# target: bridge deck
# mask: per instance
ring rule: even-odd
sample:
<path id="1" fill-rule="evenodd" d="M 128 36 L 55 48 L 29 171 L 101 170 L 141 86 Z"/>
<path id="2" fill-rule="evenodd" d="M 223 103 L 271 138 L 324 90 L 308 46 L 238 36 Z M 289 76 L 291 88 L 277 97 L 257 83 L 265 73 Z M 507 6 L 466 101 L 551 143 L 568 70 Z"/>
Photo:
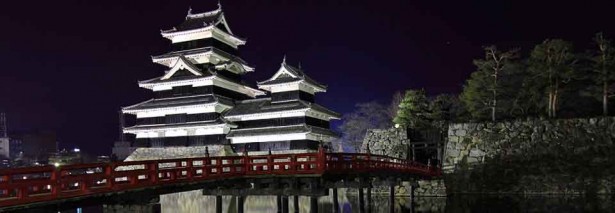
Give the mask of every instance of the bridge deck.
<path id="1" fill-rule="evenodd" d="M 316 153 L 263 155 L 259 156 L 230 156 L 141 161 L 69 165 L 56 168 L 52 166 L 8 169 L 0 170 L 0 210 L 20 206 L 38 203 L 65 200 L 71 200 L 108 194 L 180 184 L 195 184 L 228 178 L 252 178 L 278 176 L 298 177 L 332 175 L 369 175 L 386 174 L 424 178 L 429 178 L 441 175 L 439 168 L 431 167 L 416 162 L 384 156 L 376 155 L 352 153 L 325 153 L 322 149 Z"/>

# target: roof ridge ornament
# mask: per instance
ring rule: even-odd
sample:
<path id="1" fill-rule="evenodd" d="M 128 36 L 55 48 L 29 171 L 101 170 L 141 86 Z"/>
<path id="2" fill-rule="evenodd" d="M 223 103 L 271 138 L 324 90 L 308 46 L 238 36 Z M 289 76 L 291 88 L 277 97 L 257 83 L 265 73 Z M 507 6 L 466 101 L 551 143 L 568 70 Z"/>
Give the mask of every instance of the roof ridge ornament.
<path id="1" fill-rule="evenodd" d="M 221 2 L 222 1 L 218 0 L 217 7 L 218 5 L 218 10 L 221 10 L 222 9 Z"/>
<path id="2" fill-rule="evenodd" d="M 189 8 L 187 12 L 186 18 L 184 19 L 188 20 L 190 16 L 191 17 L 193 14 L 192 13 L 192 9 L 190 5 Z"/>
<path id="3" fill-rule="evenodd" d="M 286 65 L 286 54 L 284 54 L 282 64 L 285 65 Z"/>

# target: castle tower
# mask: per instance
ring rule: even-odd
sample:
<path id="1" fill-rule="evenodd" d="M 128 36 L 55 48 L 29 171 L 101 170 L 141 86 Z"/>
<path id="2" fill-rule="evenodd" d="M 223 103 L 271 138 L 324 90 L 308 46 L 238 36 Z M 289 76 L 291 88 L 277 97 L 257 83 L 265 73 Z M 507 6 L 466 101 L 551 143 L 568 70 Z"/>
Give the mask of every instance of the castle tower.
<path id="1" fill-rule="evenodd" d="M 123 132 L 136 135 L 135 147 L 179 147 L 227 144 L 226 133 L 237 126 L 222 117 L 222 113 L 234 107 L 236 100 L 250 99 L 266 93 L 241 83 L 241 76 L 255 70 L 238 56 L 238 48 L 247 42 L 233 34 L 224 16 L 220 5 L 216 10 L 200 13 L 193 13 L 190 8 L 184 22 L 171 29 L 161 31 L 161 36 L 171 41 L 173 48 L 170 52 L 152 57 L 152 62 L 165 66 L 166 70 L 162 76 L 138 82 L 138 86 L 152 91 L 153 98 L 140 103 L 122 108 L 123 113 L 136 115 L 136 125 L 123 128 Z"/>
<path id="2" fill-rule="evenodd" d="M 300 69 L 287 64 L 285 58 L 273 77 L 257 84 L 259 89 L 252 88 L 242 82 L 242 76 L 255 70 L 239 57 L 239 47 L 245 44 L 245 40 L 233 34 L 224 16 L 222 9 L 219 5 L 216 10 L 202 13 L 194 13 L 189 9 L 184 22 L 171 29 L 160 31 L 163 37 L 170 40 L 173 48 L 170 52 L 152 57 L 153 62 L 164 66 L 166 70 L 161 76 L 138 82 L 140 87 L 152 91 L 152 98 L 137 104 L 122 108 L 122 113 L 136 115 L 136 125 L 126 127 L 122 127 L 122 133 L 135 135 L 136 139 L 132 146 L 139 147 L 125 160 L 146 160 L 151 159 L 193 157 L 202 156 L 206 153 L 226 153 L 229 143 L 237 153 L 246 150 L 256 152 L 260 151 L 303 152 L 317 149 L 319 144 L 327 144 L 337 137 L 336 133 L 330 130 L 330 120 L 340 118 L 339 114 L 315 103 L 315 94 L 326 91 L 327 87 L 311 79 Z M 257 97 L 265 95 L 267 90 L 271 97 Z"/>
<path id="3" fill-rule="evenodd" d="M 239 127 L 234 129 L 227 135 L 236 150 L 261 151 L 316 150 L 320 144 L 326 145 L 339 136 L 334 132 L 330 130 L 330 120 L 341 118 L 339 114 L 315 103 L 315 93 L 326 92 L 327 87 L 315 81 L 306 75 L 302 70 L 287 64 L 284 58 L 279 69 L 270 79 L 258 83 L 258 88 L 271 92 L 271 97 L 241 101 L 225 115 L 226 119 L 235 123 Z"/>

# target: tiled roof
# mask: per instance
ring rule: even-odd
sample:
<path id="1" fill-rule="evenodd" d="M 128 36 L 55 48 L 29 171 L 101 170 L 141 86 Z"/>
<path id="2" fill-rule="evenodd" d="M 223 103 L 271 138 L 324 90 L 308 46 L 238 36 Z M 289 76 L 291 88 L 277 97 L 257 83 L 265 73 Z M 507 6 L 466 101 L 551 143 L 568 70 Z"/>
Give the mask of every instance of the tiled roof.
<path id="1" fill-rule="evenodd" d="M 299 78 L 277 78 L 273 80 L 263 81 L 265 82 L 259 82 L 258 85 L 270 85 L 286 83 L 297 82 L 303 80 Z"/>
<path id="2" fill-rule="evenodd" d="M 323 84 L 317 82 L 305 74 L 302 70 L 289 65 L 284 62 L 282 64 L 283 67 L 297 77 L 293 77 L 289 76 L 285 77 L 279 77 L 275 79 L 261 82 L 258 83 L 258 85 L 271 85 L 276 84 L 293 82 L 303 80 L 308 83 L 322 88 L 326 90 L 327 86 Z"/>
<path id="3" fill-rule="evenodd" d="M 167 124 L 162 124 L 142 125 L 138 125 L 124 128 L 124 130 L 149 130 L 156 129 L 175 128 L 190 127 L 199 126 L 203 126 L 223 124 L 230 124 L 234 126 L 236 126 L 235 125 L 223 119 L 219 118 L 218 119 L 206 121 L 190 122 L 183 123 Z"/>
<path id="4" fill-rule="evenodd" d="M 243 137 L 250 136 L 271 135 L 287 134 L 300 133 L 314 133 L 338 137 L 339 135 L 331 130 L 318 127 L 311 126 L 305 125 L 294 125 L 290 126 L 269 127 L 261 128 L 239 129 L 233 129 L 226 137 Z"/>
<path id="5" fill-rule="evenodd" d="M 236 62 L 246 65 L 249 65 L 246 61 L 241 58 L 214 47 L 203 47 L 199 48 L 189 49 L 186 50 L 174 51 L 159 55 L 153 56 L 152 55 L 152 59 L 156 60 L 157 59 L 161 59 L 173 57 L 185 56 L 189 56 L 193 54 L 205 53 L 211 51 L 215 52 L 215 53 L 223 56 L 224 57 L 231 59 Z"/>
<path id="6" fill-rule="evenodd" d="M 194 79 L 205 78 L 210 77 L 210 75 L 202 76 L 190 75 L 186 75 L 188 76 L 174 76 L 171 78 L 163 80 L 161 80 L 161 77 L 158 77 L 141 81 L 139 81 L 140 84 L 155 83 L 168 82 L 172 82 L 186 80 L 190 80 Z"/>
<path id="7" fill-rule="evenodd" d="M 186 50 L 174 51 L 159 55 L 155 56 L 152 56 L 152 59 L 161 59 L 165 58 L 174 57 L 185 56 L 193 54 L 204 53 L 210 51 L 214 48 L 210 47 L 201 47 L 203 48 L 198 48 L 190 49 Z"/>
<path id="8" fill-rule="evenodd" d="M 217 101 L 223 104 L 232 106 L 234 102 L 230 99 L 225 97 L 213 95 L 197 95 L 199 96 L 180 97 L 174 98 L 152 99 L 140 103 L 132 106 L 124 107 L 123 110 L 134 110 L 145 109 L 160 108 L 180 106 L 192 105 L 213 103 Z"/>
<path id="9" fill-rule="evenodd" d="M 208 13 L 198 14 L 190 14 L 187 16 L 185 21 L 176 27 L 174 28 L 180 31 L 189 30 L 201 28 L 207 26 L 218 23 L 222 17 L 222 13 L 221 9 L 216 11 L 212 11 Z"/>
<path id="10" fill-rule="evenodd" d="M 306 109 L 311 109 L 332 115 L 336 117 L 340 117 L 341 115 L 324 107 L 314 103 L 307 102 L 302 100 L 283 102 L 272 103 L 270 98 L 263 98 L 259 99 L 256 99 L 237 102 L 236 103 L 235 107 L 228 111 L 224 116 L 233 116 L 253 114 L 272 112 L 284 111 Z"/>

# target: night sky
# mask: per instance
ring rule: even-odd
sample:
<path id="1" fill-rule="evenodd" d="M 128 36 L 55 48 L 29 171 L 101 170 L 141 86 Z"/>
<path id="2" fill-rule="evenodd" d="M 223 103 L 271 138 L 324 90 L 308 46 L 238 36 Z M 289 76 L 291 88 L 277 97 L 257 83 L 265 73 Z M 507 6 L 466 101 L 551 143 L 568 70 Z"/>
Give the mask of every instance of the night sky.
<path id="1" fill-rule="evenodd" d="M 222 0 L 225 15 L 234 34 L 247 39 L 247 45 L 240 49 L 241 56 L 257 70 L 247 75 L 247 82 L 254 84 L 270 77 L 278 69 L 284 53 L 291 64 L 300 63 L 309 76 L 329 86 L 327 93 L 317 95 L 317 102 L 339 112 L 350 112 L 356 103 L 376 100 L 385 103 L 395 91 L 411 88 L 424 88 L 431 94 L 460 92 L 464 80 L 473 71 L 472 58 L 481 57 L 483 45 L 494 44 L 504 47 L 519 47 L 526 53 L 536 44 L 547 38 L 561 38 L 572 41 L 580 51 L 589 44 L 594 33 L 601 31 L 615 39 L 615 15 L 613 3 L 593 1 L 574 3 L 566 1 L 481 1 L 386 1 L 382 0 L 362 1 L 295 1 Z M 52 130 L 56 132 L 62 147 L 78 146 L 88 153 L 109 155 L 111 146 L 118 136 L 118 110 L 123 106 L 131 105 L 150 98 L 148 90 L 139 88 L 136 82 L 162 75 L 166 67 L 151 62 L 150 56 L 164 53 L 170 50 L 170 41 L 160 36 L 160 29 L 169 29 L 183 21 L 189 7 L 196 13 L 216 9 L 216 0 L 174 1 L 134 1 L 122 0 L 88 1 L 63 0 L 59 1 L 11 1 L 0 6 L 0 110 L 7 112 L 10 131 Z"/>

